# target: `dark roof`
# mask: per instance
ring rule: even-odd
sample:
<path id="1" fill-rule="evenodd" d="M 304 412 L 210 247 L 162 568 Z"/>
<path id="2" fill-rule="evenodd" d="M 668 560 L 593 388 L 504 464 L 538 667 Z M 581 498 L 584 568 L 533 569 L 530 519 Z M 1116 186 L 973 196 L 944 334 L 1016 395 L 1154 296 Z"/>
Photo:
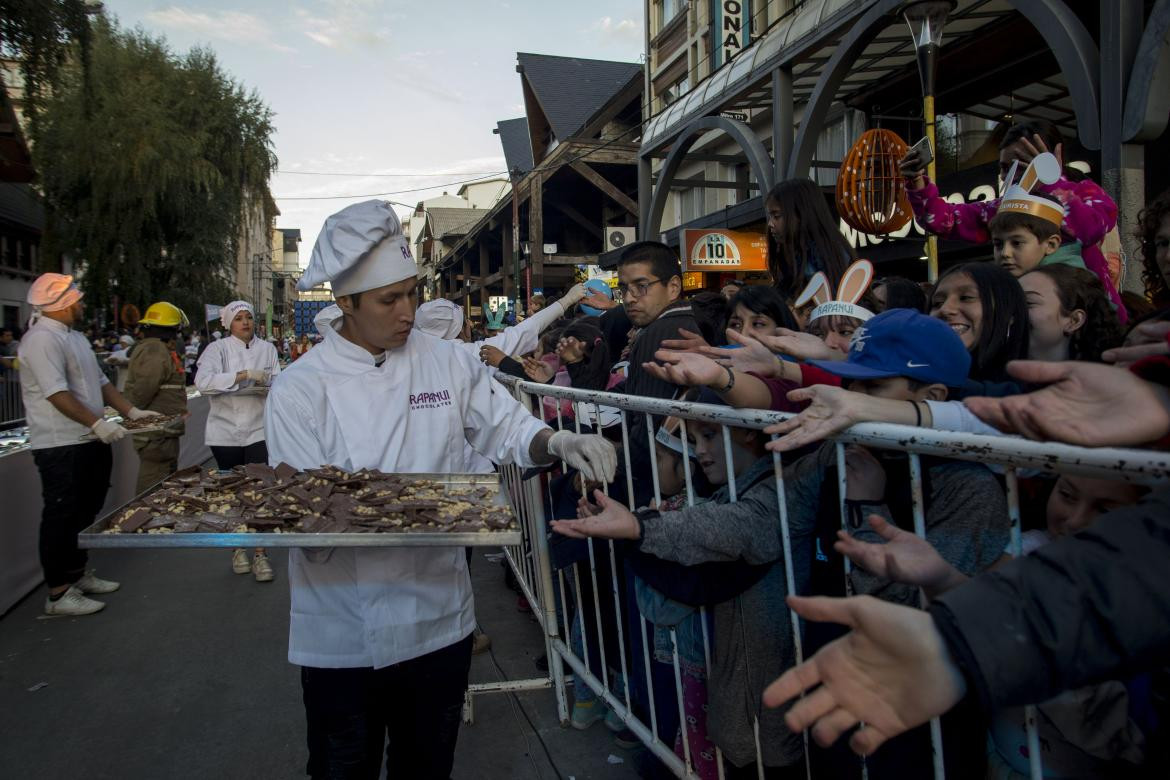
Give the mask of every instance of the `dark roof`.
<path id="1" fill-rule="evenodd" d="M 533 167 L 533 158 L 527 118 L 522 117 L 517 119 L 502 120 L 497 123 L 497 132 L 500 137 L 508 170 L 510 176 L 513 169 L 518 169 L 522 175 L 531 171 Z"/>
<path id="2" fill-rule="evenodd" d="M 581 130 L 586 121 L 619 92 L 634 78 L 642 76 L 641 64 L 524 53 L 517 53 L 519 69 L 530 86 L 557 140 L 566 140 Z"/>
<path id="3" fill-rule="evenodd" d="M 448 236 L 461 236 L 466 235 L 467 231 L 488 212 L 484 209 L 458 208 L 440 208 L 428 208 L 429 218 L 427 222 L 430 234 L 435 238 L 442 239 Z"/>
<path id="4" fill-rule="evenodd" d="M 0 221 L 11 223 L 31 231 L 39 232 L 43 231 L 45 220 L 44 209 L 40 198 L 29 184 L 0 182 Z"/>

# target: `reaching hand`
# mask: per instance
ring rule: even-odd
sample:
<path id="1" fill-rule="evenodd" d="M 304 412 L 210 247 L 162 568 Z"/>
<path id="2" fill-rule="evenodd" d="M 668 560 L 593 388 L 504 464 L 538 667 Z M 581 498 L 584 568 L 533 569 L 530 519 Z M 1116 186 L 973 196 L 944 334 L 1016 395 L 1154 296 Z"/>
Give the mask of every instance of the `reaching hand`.
<path id="1" fill-rule="evenodd" d="M 1034 134 L 1031 140 L 1023 137 L 1016 143 L 1017 157 L 1025 166 L 1041 153 L 1052 151 L 1059 165 L 1063 166 L 1062 153 L 1063 144 L 1057 144 L 1053 150 L 1048 149 L 1045 142 L 1039 134 Z"/>
<path id="2" fill-rule="evenodd" d="M 603 311 L 617 308 L 620 304 L 604 294 L 600 292 L 594 292 L 585 296 L 579 301 L 582 305 L 586 305 Z"/>
<path id="3" fill-rule="evenodd" d="M 523 357 L 523 366 L 525 373 L 531 380 L 542 383 L 547 383 L 555 376 L 556 372 L 555 368 L 547 362 L 530 357 Z"/>
<path id="4" fill-rule="evenodd" d="M 942 558 L 929 542 L 888 522 L 878 515 L 870 515 L 867 520 L 876 533 L 887 541 L 883 544 L 864 542 L 843 531 L 838 531 L 838 541 L 834 543 L 834 549 L 849 558 L 855 564 L 876 577 L 922 588 L 928 597 L 933 598 L 967 580 L 966 576 Z"/>
<path id="5" fill-rule="evenodd" d="M 660 345 L 662 349 L 678 351 L 694 352 L 698 352 L 709 345 L 703 336 L 683 328 L 679 328 L 680 339 L 664 339 Z"/>
<path id="6" fill-rule="evenodd" d="M 810 333 L 805 333 L 778 327 L 775 336 L 762 336 L 759 340 L 772 352 L 785 354 L 803 362 L 811 360 L 844 360 L 848 358 L 846 354 L 829 346 L 820 338 Z"/>
<path id="7" fill-rule="evenodd" d="M 726 387 L 728 380 L 727 371 L 712 359 L 693 352 L 683 352 L 661 349 L 653 355 L 659 363 L 644 363 L 643 368 L 651 375 L 674 384 L 688 386 L 706 386 L 712 384 Z"/>
<path id="8" fill-rule="evenodd" d="M 1104 362 L 1112 363 L 1120 367 L 1126 367 L 1146 357 L 1158 355 L 1170 355 L 1170 320 L 1144 322 L 1135 327 L 1126 338 L 1124 346 L 1105 351 L 1101 357 Z"/>
<path id="9" fill-rule="evenodd" d="M 790 451 L 832 436 L 865 419 L 862 409 L 869 396 L 828 385 L 815 385 L 810 387 L 794 389 L 787 394 L 788 399 L 795 402 L 808 401 L 810 405 L 798 414 L 764 429 L 766 434 L 778 434 L 780 438 L 766 443 L 768 449 L 780 452 Z"/>
<path id="10" fill-rule="evenodd" d="M 924 178 L 926 174 L 926 167 L 922 162 L 921 158 L 917 151 L 911 151 L 898 162 L 901 174 L 907 181 L 907 188 L 913 190 L 918 190 L 925 186 Z"/>
<path id="11" fill-rule="evenodd" d="M 143 410 L 133 406 L 127 413 L 127 417 L 131 420 L 137 420 L 154 416 L 162 416 L 160 412 L 149 410 Z"/>
<path id="12" fill-rule="evenodd" d="M 1125 370 L 1106 365 L 1073 361 L 1056 362 L 1012 361 L 1007 368 L 1012 376 L 1025 382 L 1050 385 L 1031 393 L 1001 398 L 972 397 L 963 401 L 975 415 L 1001 431 L 1020 434 L 1031 439 L 1054 440 L 1085 446 L 1136 446 L 1159 440 L 1170 433 L 1170 392 L 1164 387 L 1150 383 Z"/>
<path id="13" fill-rule="evenodd" d="M 257 384 L 265 385 L 268 381 L 268 372 L 261 369 L 250 369 L 246 371 L 246 378 Z"/>
<path id="14" fill-rule="evenodd" d="M 776 707 L 817 685 L 807 696 L 794 704 L 784 719 L 794 733 L 811 726 L 813 736 L 822 747 L 832 744 L 841 734 L 862 722 L 866 725 L 854 733 L 849 744 L 860 755 L 870 754 L 887 740 L 946 712 L 963 698 L 966 686 L 928 612 L 887 603 L 868 596 L 844 599 L 788 597 L 787 604 L 805 619 L 842 623 L 853 631 L 823 647 L 814 656 L 785 673 L 763 692 L 764 705 Z"/>
<path id="15" fill-rule="evenodd" d="M 728 366 L 745 373 L 751 372 L 768 377 L 780 377 L 782 372 L 780 361 L 772 351 L 759 340 L 729 329 L 726 334 L 732 343 L 740 345 L 740 348 L 722 348 L 706 347 L 701 350 L 702 354 L 715 359 L 720 365 Z"/>
<path id="16" fill-rule="evenodd" d="M 617 461 L 616 449 L 613 444 L 599 435 L 570 433 L 569 431 L 556 431 L 548 441 L 548 452 L 551 456 L 561 459 L 568 465 L 578 470 L 589 481 L 609 483 L 613 478 L 616 471 Z"/>
<path id="17" fill-rule="evenodd" d="M 493 345 L 485 344 L 480 347 L 479 355 L 481 362 L 490 367 L 497 368 L 507 355 Z"/>
<path id="18" fill-rule="evenodd" d="M 565 312 L 572 306 L 585 298 L 589 291 L 583 283 L 577 283 L 570 288 L 567 293 L 558 300 Z"/>
<path id="19" fill-rule="evenodd" d="M 636 540 L 640 538 L 640 528 L 636 517 L 622 504 L 609 498 L 601 490 L 596 490 L 593 495 L 596 501 L 597 511 L 591 511 L 591 515 L 575 520 L 554 520 L 551 524 L 553 530 L 566 536 L 579 539 L 595 537 Z"/>

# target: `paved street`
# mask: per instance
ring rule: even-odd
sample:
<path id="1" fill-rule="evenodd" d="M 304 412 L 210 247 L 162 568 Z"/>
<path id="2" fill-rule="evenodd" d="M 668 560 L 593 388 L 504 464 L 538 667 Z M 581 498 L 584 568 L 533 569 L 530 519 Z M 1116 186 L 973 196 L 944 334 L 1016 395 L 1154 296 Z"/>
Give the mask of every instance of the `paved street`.
<path id="1" fill-rule="evenodd" d="M 43 590 L 31 595 L 0 620 L 0 778 L 60 778 L 294 778 L 304 776 L 304 720 L 297 669 L 286 662 L 288 595 L 283 552 L 273 554 L 278 580 L 269 586 L 231 573 L 229 550 L 123 551 L 95 552 L 90 559 L 101 575 L 123 582 L 122 589 L 106 598 L 108 607 L 95 617 L 41 619 Z M 493 694 L 476 698 L 476 723 L 462 729 L 453 777 L 533 780 L 635 777 L 629 752 L 616 747 L 602 723 L 584 733 L 559 727 L 551 689 L 519 695 L 520 710 L 509 695 Z M 493 638 L 495 660 L 510 678 L 537 676 L 532 660 L 544 651 L 537 624 L 516 609 L 516 596 L 504 586 L 500 566 L 486 561 L 481 550 L 472 565 L 479 621 Z M 501 679 L 490 654 L 473 658 L 472 682 Z M 555 768 L 539 741 L 548 745 Z M 611 754 L 624 763 L 609 764 Z"/>

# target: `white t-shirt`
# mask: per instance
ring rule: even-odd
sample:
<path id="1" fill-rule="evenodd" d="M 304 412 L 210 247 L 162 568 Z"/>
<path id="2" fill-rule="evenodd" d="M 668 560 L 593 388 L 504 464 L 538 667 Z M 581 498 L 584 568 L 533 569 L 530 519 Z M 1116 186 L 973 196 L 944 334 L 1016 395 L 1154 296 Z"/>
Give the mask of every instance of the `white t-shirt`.
<path id="1" fill-rule="evenodd" d="M 23 336 L 19 349 L 21 387 L 32 450 L 79 444 L 81 437 L 89 433 L 89 428 L 66 417 L 49 402 L 48 397 L 62 391 L 69 391 L 88 409 L 100 417 L 105 409 L 101 389 L 109 381 L 101 372 L 97 357 L 85 336 L 61 322 L 43 316 L 36 319 Z"/>

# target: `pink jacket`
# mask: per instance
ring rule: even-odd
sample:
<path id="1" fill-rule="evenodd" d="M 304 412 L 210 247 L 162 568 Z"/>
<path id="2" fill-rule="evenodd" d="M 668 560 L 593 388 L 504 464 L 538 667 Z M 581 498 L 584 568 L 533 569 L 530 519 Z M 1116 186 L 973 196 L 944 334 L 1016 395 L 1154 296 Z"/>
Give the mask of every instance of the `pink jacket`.
<path id="1" fill-rule="evenodd" d="M 1127 320 L 1126 312 L 1111 278 L 1100 243 L 1117 222 L 1117 206 L 1100 186 L 1088 179 L 1075 183 L 1063 177 L 1053 184 L 1036 187 L 1033 192 L 1054 196 L 1066 207 L 1066 215 L 1062 230 L 1063 242 L 1079 241 L 1083 244 L 1082 255 L 1086 267 L 1100 278 L 1123 323 Z M 985 244 L 992 240 L 987 226 L 998 210 L 999 198 L 955 205 L 943 199 L 934 183 L 928 179 L 921 190 L 908 190 L 908 196 L 916 218 L 924 230 L 945 239 Z"/>

